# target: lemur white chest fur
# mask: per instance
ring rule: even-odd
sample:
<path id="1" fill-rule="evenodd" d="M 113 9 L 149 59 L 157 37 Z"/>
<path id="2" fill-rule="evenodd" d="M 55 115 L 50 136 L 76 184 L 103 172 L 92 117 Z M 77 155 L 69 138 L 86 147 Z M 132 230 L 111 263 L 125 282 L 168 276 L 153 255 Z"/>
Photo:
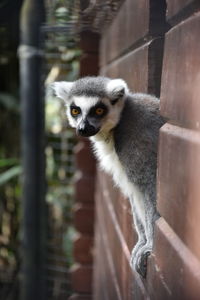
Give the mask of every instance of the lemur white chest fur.
<path id="1" fill-rule="evenodd" d="M 134 201 L 134 209 L 137 209 L 137 212 L 144 223 L 145 214 L 144 212 L 143 195 L 135 185 L 129 181 L 124 169 L 121 163 L 115 150 L 112 133 L 106 136 L 106 137 L 100 133 L 95 136 L 89 138 L 93 144 L 94 151 L 99 162 L 101 168 L 106 172 L 112 176 L 115 184 L 119 187 L 124 195 L 132 200 L 130 205 L 132 205 Z"/>

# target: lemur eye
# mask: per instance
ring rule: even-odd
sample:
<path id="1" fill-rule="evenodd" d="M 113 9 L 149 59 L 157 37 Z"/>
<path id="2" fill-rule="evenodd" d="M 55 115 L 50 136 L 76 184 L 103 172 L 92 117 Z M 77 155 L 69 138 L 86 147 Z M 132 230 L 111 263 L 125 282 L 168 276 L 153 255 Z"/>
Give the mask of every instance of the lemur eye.
<path id="1" fill-rule="evenodd" d="M 72 115 L 76 116 L 76 115 L 80 114 L 80 111 L 78 109 L 74 108 L 73 107 L 71 111 Z"/>
<path id="2" fill-rule="evenodd" d="M 96 109 L 95 113 L 100 116 L 101 115 L 104 113 L 104 109 L 99 107 L 99 108 Z"/>

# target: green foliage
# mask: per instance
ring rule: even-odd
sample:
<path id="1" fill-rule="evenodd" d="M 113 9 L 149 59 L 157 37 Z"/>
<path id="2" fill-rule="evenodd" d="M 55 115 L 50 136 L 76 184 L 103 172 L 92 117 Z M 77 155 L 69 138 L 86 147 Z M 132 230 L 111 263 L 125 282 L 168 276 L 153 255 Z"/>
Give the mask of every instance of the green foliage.
<path id="1" fill-rule="evenodd" d="M 19 102 L 18 104 L 17 100 L 12 94 L 8 93 L 0 93 L 0 104 L 7 110 L 11 112 L 19 113 Z"/>
<path id="2" fill-rule="evenodd" d="M 4 184 L 10 180 L 14 177 L 15 177 L 21 174 L 22 173 L 22 169 L 21 166 L 15 166 L 11 168 L 4 172 L 0 174 L 0 186 Z"/>
<path id="3" fill-rule="evenodd" d="M 73 241 L 76 234 L 76 232 L 73 226 L 69 226 L 65 233 L 64 232 L 63 241 L 63 248 L 66 255 L 68 261 L 68 265 L 71 266 L 72 266 L 74 262 L 73 253 Z"/>
<path id="4" fill-rule="evenodd" d="M 18 261 L 17 262 L 18 255 L 18 251 L 19 227 L 21 211 L 20 207 L 21 189 L 19 178 L 22 172 L 22 168 L 19 164 L 19 159 L 15 158 L 2 158 L 0 161 L 0 195 L 1 199 L 0 212 L 0 227 L 1 241 L 3 241 L 0 248 L 0 263 L 3 267 L 5 265 L 14 269 L 17 267 Z"/>
<path id="5" fill-rule="evenodd" d="M 62 107 L 62 103 L 58 100 L 55 99 L 55 97 L 51 97 L 49 96 L 46 100 L 45 118 L 46 118 L 46 131 L 55 134 L 60 133 L 62 129 L 62 121 L 60 112 Z"/>
<path id="6" fill-rule="evenodd" d="M 19 164 L 19 159 L 15 158 L 8 158 L 6 159 L 5 157 L 4 159 L 0 159 L 0 168 L 4 167 L 8 167 L 16 164 Z"/>
<path id="7" fill-rule="evenodd" d="M 18 255 L 19 233 L 19 229 L 21 210 L 21 187 L 20 178 L 22 171 L 19 158 L 20 148 L 19 138 L 20 130 L 19 100 L 17 95 L 18 93 L 18 72 L 16 60 L 10 58 L 15 56 L 5 48 L 4 55 L 4 66 L 0 65 L 3 69 L 5 80 L 1 84 L 3 92 L 0 93 L 0 133 L 1 131 L 0 140 L 0 200 L 0 237 L 1 241 L 0 250 L 0 265 L 2 269 L 4 268 L 11 271 L 16 271 L 19 262 Z M 2 49 L 3 40 L 0 47 Z M 8 68 L 4 67 L 8 64 Z"/>

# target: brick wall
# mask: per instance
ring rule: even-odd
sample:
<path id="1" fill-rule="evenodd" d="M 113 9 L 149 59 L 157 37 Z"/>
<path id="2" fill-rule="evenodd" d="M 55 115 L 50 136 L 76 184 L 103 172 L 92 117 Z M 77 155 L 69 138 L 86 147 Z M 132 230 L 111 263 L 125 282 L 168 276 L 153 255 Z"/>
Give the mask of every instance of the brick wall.
<path id="1" fill-rule="evenodd" d="M 112 23 L 102 36 L 100 44 L 100 73 L 114 78 L 121 77 L 125 79 L 132 90 L 138 92 L 145 92 L 159 95 L 161 89 L 161 114 L 169 119 L 168 123 L 163 126 L 160 133 L 158 175 L 157 183 L 158 207 L 161 217 L 156 224 L 154 249 L 153 254 L 148 260 L 148 272 L 145 281 L 129 267 L 130 251 L 136 241 L 136 237 L 132 224 L 132 218 L 129 203 L 113 185 L 111 178 L 99 171 L 97 177 L 96 206 L 94 279 L 93 288 L 95 300 L 114 299 L 186 299 L 191 300 L 200 298 L 200 200 L 200 188 L 198 183 L 200 176 L 200 103 L 199 99 L 200 79 L 200 1 L 182 0 L 155 1 L 141 0 L 126 0 Z"/>
<path id="2" fill-rule="evenodd" d="M 73 294 L 70 298 L 72 300 L 88 300 L 92 299 L 92 283 L 93 261 L 94 210 L 94 199 L 96 166 L 96 162 L 92 153 L 89 140 L 83 138 L 78 141 L 75 152 L 77 170 L 75 176 L 75 194 L 74 217 L 74 225 L 77 233 L 74 242 L 73 250 L 74 262 L 71 271 L 71 275 Z M 97 75 L 98 71 L 98 53 L 99 35 L 91 32 L 82 32 L 80 41 L 82 52 L 82 57 L 80 63 L 80 77 L 91 75 Z"/>
<path id="3" fill-rule="evenodd" d="M 165 298 L 199 299 L 200 291 L 200 228 L 199 224 L 200 216 L 200 206 L 199 202 L 200 192 L 199 184 L 200 172 L 200 134 L 199 130 L 200 114 L 200 104 L 199 99 L 200 79 L 199 75 L 200 65 L 200 42 L 199 38 L 200 30 L 200 11 L 198 1 L 168 1 L 167 21 L 174 27 L 165 35 L 165 48 L 163 66 L 161 92 L 161 114 L 169 118 L 169 122 L 161 129 L 159 151 L 158 190 L 158 208 L 162 216 L 157 224 L 155 240 L 155 261 L 158 266 L 165 282 L 160 290 L 160 295 L 166 295 Z"/>

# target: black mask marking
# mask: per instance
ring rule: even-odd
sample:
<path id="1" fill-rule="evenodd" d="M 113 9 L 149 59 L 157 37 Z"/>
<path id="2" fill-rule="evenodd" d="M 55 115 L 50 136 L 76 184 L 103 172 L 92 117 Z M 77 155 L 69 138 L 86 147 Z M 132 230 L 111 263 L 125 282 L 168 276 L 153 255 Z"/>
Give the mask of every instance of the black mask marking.
<path id="1" fill-rule="evenodd" d="M 88 117 L 100 119 L 106 116 L 108 112 L 108 109 L 106 105 L 102 102 L 98 102 L 95 106 L 91 108 L 88 114 Z M 103 113 L 101 114 L 97 114 L 97 110 L 100 109 L 104 110 L 103 111 Z"/>
<path id="2" fill-rule="evenodd" d="M 81 108 L 75 105 L 74 102 L 70 105 L 70 109 L 71 115 L 73 118 L 76 118 L 81 115 Z M 77 110 L 78 111 L 77 115 L 75 114 L 73 114 L 73 110 Z"/>

